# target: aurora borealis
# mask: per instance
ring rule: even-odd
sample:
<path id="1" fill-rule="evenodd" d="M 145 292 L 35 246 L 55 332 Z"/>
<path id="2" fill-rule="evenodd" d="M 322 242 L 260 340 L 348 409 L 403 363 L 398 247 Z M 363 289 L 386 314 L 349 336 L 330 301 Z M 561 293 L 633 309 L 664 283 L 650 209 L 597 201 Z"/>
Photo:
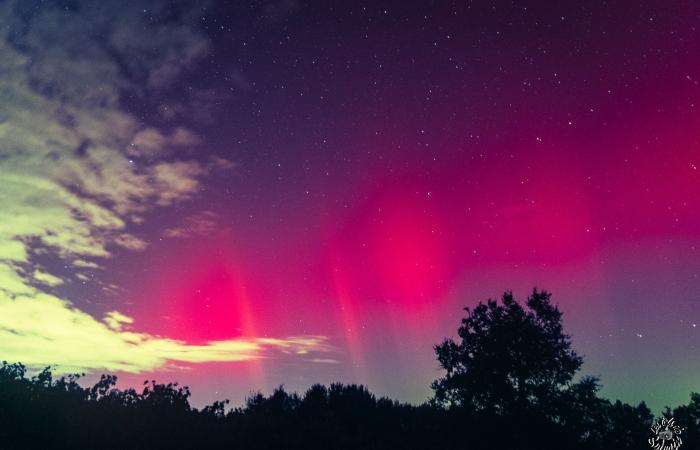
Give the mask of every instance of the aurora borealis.
<path id="1" fill-rule="evenodd" d="M 364 383 L 377 393 L 412 402 L 424 401 L 438 372 L 432 346 L 456 331 L 464 307 L 511 289 L 521 298 L 535 286 L 552 292 L 577 351 L 585 356 L 584 373 L 601 376 L 604 396 L 635 402 L 645 400 L 654 409 L 679 404 L 700 387 L 700 144 L 698 134 L 700 6 L 693 2 L 651 2 L 625 5 L 600 2 L 308 2 L 285 0 L 265 2 L 175 2 L 3 1 L 0 10 L 0 359 L 93 374 L 115 371 L 126 384 L 152 377 L 189 383 L 197 403 L 226 397 L 238 402 L 251 391 L 284 385 L 292 390 L 334 381 Z"/>

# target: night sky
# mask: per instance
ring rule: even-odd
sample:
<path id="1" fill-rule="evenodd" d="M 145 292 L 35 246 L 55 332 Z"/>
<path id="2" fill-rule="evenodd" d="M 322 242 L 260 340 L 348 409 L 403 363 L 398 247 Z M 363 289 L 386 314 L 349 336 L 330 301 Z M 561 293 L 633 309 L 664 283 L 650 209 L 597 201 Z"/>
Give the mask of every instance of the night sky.
<path id="1" fill-rule="evenodd" d="M 576 350 L 586 358 L 582 373 L 601 376 L 604 396 L 631 402 L 645 400 L 654 409 L 687 402 L 689 392 L 700 390 L 700 140 L 700 4 L 696 2 L 361 2 L 317 1 L 226 2 L 0 1 L 0 358 L 39 367 L 52 364 L 58 372 L 115 373 L 127 384 L 149 379 L 182 381 L 193 389 L 196 405 L 227 397 L 238 403 L 253 390 L 268 391 L 281 384 L 293 391 L 332 381 L 364 383 L 375 393 L 417 403 L 430 397 L 429 383 L 440 376 L 432 346 L 455 334 L 464 308 L 510 289 L 522 300 L 535 287 L 552 291 Z"/>

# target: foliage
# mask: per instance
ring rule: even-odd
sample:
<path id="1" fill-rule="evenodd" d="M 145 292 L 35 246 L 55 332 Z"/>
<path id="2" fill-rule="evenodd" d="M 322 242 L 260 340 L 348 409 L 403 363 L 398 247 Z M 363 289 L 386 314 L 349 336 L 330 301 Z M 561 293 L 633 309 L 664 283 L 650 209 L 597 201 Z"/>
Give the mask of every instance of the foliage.
<path id="1" fill-rule="evenodd" d="M 574 375 L 582 364 L 582 359 L 571 348 L 570 337 L 563 332 L 560 311 L 550 303 L 550 293 L 535 290 L 527 301 L 527 311 L 515 300 L 511 292 L 504 293 L 500 304 L 493 299 L 479 304 L 472 310 L 466 308 L 467 314 L 458 331 L 460 343 L 447 339 L 435 348 L 440 365 L 447 372 L 445 377 L 433 383 L 436 401 L 449 406 L 455 406 L 505 415 L 549 407 L 564 388 L 568 387 Z"/>

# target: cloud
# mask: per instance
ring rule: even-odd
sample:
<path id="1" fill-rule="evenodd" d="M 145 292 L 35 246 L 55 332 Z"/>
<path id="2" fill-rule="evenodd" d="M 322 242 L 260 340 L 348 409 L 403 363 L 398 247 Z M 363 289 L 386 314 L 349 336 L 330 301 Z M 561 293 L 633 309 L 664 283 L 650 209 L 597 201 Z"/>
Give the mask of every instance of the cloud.
<path id="1" fill-rule="evenodd" d="M 191 131 L 187 129 L 182 127 L 178 127 L 172 134 L 170 138 L 171 144 L 176 146 L 183 147 L 188 147 L 195 146 L 201 144 L 201 138 L 197 135 Z"/>
<path id="2" fill-rule="evenodd" d="M 214 232 L 221 227 L 219 227 L 216 220 L 217 218 L 216 214 L 210 211 L 203 211 L 203 212 L 187 217 L 181 226 L 165 229 L 162 233 L 164 237 L 173 238 L 186 238 L 198 236 L 204 236 Z"/>
<path id="3" fill-rule="evenodd" d="M 143 250 L 147 248 L 147 243 L 141 239 L 130 234 L 125 233 L 114 237 L 114 243 L 120 246 L 130 250 Z"/>
<path id="4" fill-rule="evenodd" d="M 122 108 L 123 97 L 142 98 L 164 92 L 209 52 L 210 46 L 187 11 L 178 12 L 166 1 L 144 5 L 127 2 L 72 2 L 69 10 L 57 5 L 26 1 L 0 1 L 0 158 L 0 357 L 33 365 L 52 364 L 65 371 L 116 370 L 134 372 L 157 369 L 175 362 L 234 361 L 264 357 L 275 351 L 303 354 L 329 350 L 322 337 L 295 337 L 283 339 L 237 339 L 194 345 L 136 330 L 133 319 L 115 310 L 98 320 L 69 301 L 45 290 L 63 283 L 64 279 L 41 269 L 32 257 L 39 253 L 55 255 L 77 269 L 100 267 L 93 259 L 112 257 L 114 247 L 146 251 L 147 243 L 133 232 L 132 224 L 142 222 L 145 212 L 158 207 L 167 207 L 197 195 L 201 181 L 213 170 L 232 166 L 222 159 L 188 159 L 182 149 L 200 144 L 198 137 L 182 125 L 163 130 Z M 194 230 L 206 229 L 205 221 L 193 224 Z M 205 109 L 204 96 L 195 100 Z"/>
<path id="5" fill-rule="evenodd" d="M 148 157 L 152 157 L 160 155 L 168 143 L 168 138 L 157 129 L 149 127 L 137 132 L 134 136 L 131 143 L 127 149 L 128 154 L 133 156 Z"/>
<path id="6" fill-rule="evenodd" d="M 201 140 L 196 134 L 184 127 L 177 127 L 170 135 L 166 135 L 156 128 L 150 127 L 141 130 L 136 133 L 126 150 L 129 155 L 142 158 L 152 158 L 166 155 L 170 150 L 177 149 L 194 147 L 201 144 Z"/>
<path id="7" fill-rule="evenodd" d="M 124 315 L 117 311 L 109 311 L 105 316 L 103 320 L 108 326 L 114 330 L 121 331 L 124 324 L 133 324 L 134 320 L 129 317 Z"/>
<path id="8" fill-rule="evenodd" d="M 79 259 L 77 259 L 73 261 L 73 265 L 76 267 L 83 268 L 100 268 L 100 266 L 96 263 L 91 261 L 87 261 Z"/>
<path id="9" fill-rule="evenodd" d="M 49 286 L 57 286 L 62 284 L 65 282 L 60 278 L 55 276 L 49 273 L 40 271 L 41 270 L 36 270 L 33 275 L 34 279 L 40 283 Z"/>
<path id="10" fill-rule="evenodd" d="M 283 339 L 257 338 L 214 341 L 200 345 L 191 345 L 181 341 L 132 331 L 128 328 L 134 323 L 133 319 L 115 311 L 109 312 L 101 322 L 54 296 L 35 291 L 24 295 L 17 295 L 10 299 L 6 293 L 0 292 L 0 347 L 3 359 L 22 362 L 31 367 L 39 367 L 51 363 L 58 373 L 67 373 L 100 370 L 138 373 L 185 363 L 242 361 L 270 357 L 276 352 L 303 355 L 311 352 L 330 351 L 325 338 L 321 336 L 290 337 Z"/>

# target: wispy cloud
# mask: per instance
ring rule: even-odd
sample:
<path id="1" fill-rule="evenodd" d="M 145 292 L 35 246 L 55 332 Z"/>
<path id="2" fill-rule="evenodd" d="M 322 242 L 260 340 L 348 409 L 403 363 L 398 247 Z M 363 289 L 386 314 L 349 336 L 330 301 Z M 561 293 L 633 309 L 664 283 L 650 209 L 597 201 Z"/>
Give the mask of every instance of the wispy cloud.
<path id="1" fill-rule="evenodd" d="M 210 211 L 203 211 L 203 212 L 190 216 L 184 219 L 182 225 L 166 229 L 162 232 L 164 237 L 175 238 L 186 238 L 207 235 L 213 232 L 219 228 L 216 220 L 217 218 L 216 214 Z"/>
<path id="2" fill-rule="evenodd" d="M 167 88 L 209 51 L 209 42 L 191 26 L 189 14 L 169 15 L 169 20 L 155 25 L 150 18 L 168 5 L 159 1 L 144 8 L 121 2 L 75 2 L 73 11 L 39 3 L 30 16 L 18 10 L 27 11 L 26 2 L 0 2 L 0 77 L 0 357 L 33 365 L 55 364 L 61 370 L 115 370 L 135 372 L 166 366 L 172 362 L 235 361 L 264 357 L 275 351 L 305 354 L 328 349 L 323 337 L 265 338 L 238 339 L 195 345 L 135 330 L 134 320 L 114 310 L 100 320 L 79 309 L 68 299 L 58 297 L 45 289 L 62 284 L 63 279 L 38 267 L 31 255 L 38 250 L 56 255 L 79 268 L 99 267 L 94 258 L 110 258 L 115 247 L 144 251 L 148 244 L 130 231 L 130 225 L 141 220 L 143 213 L 155 207 L 166 207 L 197 195 L 202 178 L 215 169 L 231 167 L 231 163 L 220 159 L 208 161 L 188 159 L 182 149 L 200 144 L 197 134 L 178 124 L 166 130 L 148 124 L 122 108 L 122 95 L 140 96 Z M 190 224 L 190 230 L 201 230 L 209 226 L 203 220 Z"/>

